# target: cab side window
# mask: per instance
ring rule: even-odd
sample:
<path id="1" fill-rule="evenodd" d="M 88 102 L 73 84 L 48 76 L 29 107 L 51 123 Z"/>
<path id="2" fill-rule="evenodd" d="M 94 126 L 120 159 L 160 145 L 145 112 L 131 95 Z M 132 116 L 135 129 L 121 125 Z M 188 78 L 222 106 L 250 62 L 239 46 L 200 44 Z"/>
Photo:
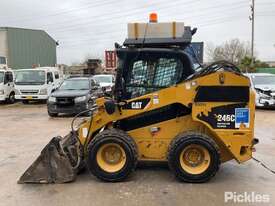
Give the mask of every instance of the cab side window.
<path id="1" fill-rule="evenodd" d="M 55 79 L 59 79 L 59 73 L 58 72 L 54 72 Z"/>
<path id="2" fill-rule="evenodd" d="M 9 74 L 9 82 L 13 82 L 13 73 L 12 72 L 8 72 Z"/>
<path id="3" fill-rule="evenodd" d="M 0 64 L 7 64 L 6 59 L 5 57 L 1 57 L 0 55 Z"/>
<path id="4" fill-rule="evenodd" d="M 179 59 L 175 58 L 164 58 L 160 57 L 155 59 L 142 59 L 134 61 L 132 65 L 131 70 L 126 81 L 126 90 L 128 98 L 134 98 L 140 96 L 165 88 L 169 87 L 169 86 L 177 84 L 180 79 L 181 79 L 183 70 L 183 64 Z"/>
<path id="5" fill-rule="evenodd" d="M 6 72 L 5 74 L 4 83 L 7 84 L 8 83 L 13 82 L 13 77 L 12 72 Z"/>
<path id="6" fill-rule="evenodd" d="M 47 75 L 47 83 L 48 83 L 52 82 L 53 84 L 53 76 L 52 72 L 48 72 Z"/>

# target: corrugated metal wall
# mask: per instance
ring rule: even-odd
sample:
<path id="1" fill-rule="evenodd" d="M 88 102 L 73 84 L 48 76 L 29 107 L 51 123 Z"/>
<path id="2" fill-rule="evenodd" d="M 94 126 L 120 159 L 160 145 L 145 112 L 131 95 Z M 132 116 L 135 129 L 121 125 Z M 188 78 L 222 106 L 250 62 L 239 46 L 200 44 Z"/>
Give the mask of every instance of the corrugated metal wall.
<path id="1" fill-rule="evenodd" d="M 15 28 L 7 28 L 8 48 L 8 53 L 9 53 L 8 57 L 9 67 L 14 69 L 31 68 L 34 64 L 42 66 L 54 66 L 56 63 L 56 44 L 54 40 L 45 32 L 41 30 L 35 30 Z"/>
<path id="2" fill-rule="evenodd" d="M 0 28 L 0 56 L 6 57 L 8 56 L 7 41 L 7 31 L 3 29 Z"/>

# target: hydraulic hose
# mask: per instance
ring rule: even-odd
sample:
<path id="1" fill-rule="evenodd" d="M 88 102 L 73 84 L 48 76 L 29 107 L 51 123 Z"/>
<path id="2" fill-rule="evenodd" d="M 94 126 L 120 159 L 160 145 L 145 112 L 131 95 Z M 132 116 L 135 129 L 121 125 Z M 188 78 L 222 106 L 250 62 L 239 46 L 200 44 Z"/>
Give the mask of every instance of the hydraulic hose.
<path id="1" fill-rule="evenodd" d="M 81 162 L 81 160 L 84 156 L 85 149 L 89 135 L 90 135 L 90 128 L 92 124 L 93 116 L 93 114 L 91 114 L 89 127 L 88 130 L 87 136 L 86 136 L 84 144 L 82 144 L 79 138 L 78 134 L 75 133 L 77 132 L 74 128 L 74 123 L 77 118 L 83 114 L 88 113 L 86 112 L 91 112 L 95 111 L 97 107 L 95 106 L 92 107 L 92 108 L 81 112 L 74 116 L 74 117 L 71 123 L 71 130 L 72 134 L 74 134 L 76 135 L 74 135 L 79 143 L 79 144 L 81 148 L 80 155 L 82 155 L 78 158 L 77 163 L 73 168 L 76 169 L 78 168 Z"/>

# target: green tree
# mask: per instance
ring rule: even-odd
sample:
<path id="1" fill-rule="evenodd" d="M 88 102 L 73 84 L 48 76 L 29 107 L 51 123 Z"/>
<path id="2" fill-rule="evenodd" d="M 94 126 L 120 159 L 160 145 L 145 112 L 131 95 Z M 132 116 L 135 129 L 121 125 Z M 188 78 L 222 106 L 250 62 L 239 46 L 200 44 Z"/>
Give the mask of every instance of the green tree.
<path id="1" fill-rule="evenodd" d="M 247 72 L 245 71 L 251 72 L 255 72 L 256 70 L 256 68 L 267 68 L 270 66 L 266 63 L 256 59 L 255 57 L 254 60 L 254 65 L 252 68 L 251 65 L 252 58 L 248 56 L 246 56 L 240 61 L 242 62 L 238 65 L 243 72 Z"/>
<path id="2" fill-rule="evenodd" d="M 250 49 L 249 44 L 250 43 L 241 41 L 238 39 L 233 39 L 223 43 L 220 45 L 208 45 L 207 48 L 207 54 L 210 61 L 213 61 L 226 60 L 235 64 L 238 65 L 240 64 L 243 58 L 250 55 Z"/>

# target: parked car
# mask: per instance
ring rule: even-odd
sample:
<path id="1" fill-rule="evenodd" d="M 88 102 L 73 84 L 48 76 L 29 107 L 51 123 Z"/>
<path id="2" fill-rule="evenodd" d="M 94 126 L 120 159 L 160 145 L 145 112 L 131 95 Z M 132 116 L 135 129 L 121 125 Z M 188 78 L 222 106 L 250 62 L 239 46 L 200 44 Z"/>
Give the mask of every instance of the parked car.
<path id="1" fill-rule="evenodd" d="M 94 99 L 102 95 L 102 91 L 98 82 L 92 78 L 86 77 L 78 77 L 74 78 L 71 78 L 64 80 L 60 87 L 55 90 L 50 96 L 47 103 L 48 111 L 49 116 L 54 117 L 58 116 L 59 113 L 76 114 L 86 110 L 90 108 L 94 103 Z"/>
<path id="2" fill-rule="evenodd" d="M 256 107 L 274 107 L 275 109 L 275 76 L 274 74 L 258 73 L 252 73 L 246 75 L 250 78 L 251 84 L 255 90 L 256 94 Z"/>
<path id="3" fill-rule="evenodd" d="M 14 103 L 15 101 L 15 95 L 14 82 L 14 78 L 13 71 L 10 69 L 0 69 L 0 101 L 6 101 L 9 103 Z"/>
<path id="4" fill-rule="evenodd" d="M 57 68 L 53 67 L 38 67 L 40 68 L 25 69 L 21 69 L 16 71 L 15 74 L 15 99 L 20 100 L 24 103 L 29 103 L 29 101 L 38 100 L 46 101 L 53 90 L 59 86 L 63 80 L 62 76 L 60 72 Z"/>
<path id="5" fill-rule="evenodd" d="M 103 90 L 105 92 L 110 94 L 110 92 L 111 94 L 114 86 L 115 80 L 115 79 L 114 75 L 108 74 L 102 74 L 98 75 L 94 75 L 93 78 L 97 81 L 99 82 L 100 86 Z"/>

